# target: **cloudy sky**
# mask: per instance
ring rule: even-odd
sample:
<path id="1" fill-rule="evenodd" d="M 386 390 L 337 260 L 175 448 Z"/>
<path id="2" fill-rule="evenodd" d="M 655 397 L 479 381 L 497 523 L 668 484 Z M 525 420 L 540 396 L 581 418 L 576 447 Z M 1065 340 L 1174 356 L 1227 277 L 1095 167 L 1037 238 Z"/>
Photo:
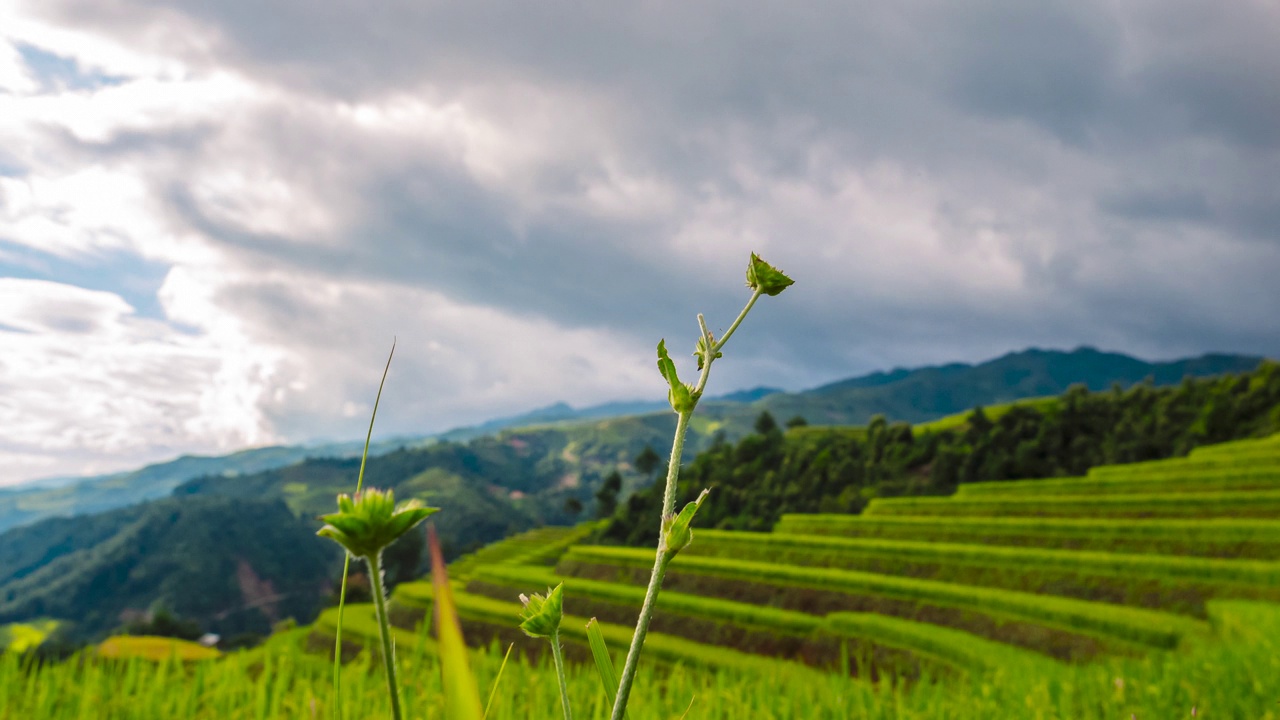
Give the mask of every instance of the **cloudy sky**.
<path id="1" fill-rule="evenodd" d="M 752 249 L 794 276 L 798 285 L 758 307 L 717 368 L 713 393 L 762 384 L 798 389 L 889 366 L 981 360 L 1029 346 L 1071 348 L 1083 343 L 1160 360 L 1215 350 L 1280 355 L 1280 4 L 1267 1 L 762 2 L 755 0 L 616 3 L 400 0 L 0 0 L 0 485 L 40 476 L 110 471 L 189 452 L 361 435 L 385 352 L 400 339 L 379 428 L 386 434 L 436 431 L 547 404 L 663 396 L 652 353 L 658 337 L 691 350 L 700 310 L 714 329 L 728 324 L 746 297 L 741 273 Z"/>

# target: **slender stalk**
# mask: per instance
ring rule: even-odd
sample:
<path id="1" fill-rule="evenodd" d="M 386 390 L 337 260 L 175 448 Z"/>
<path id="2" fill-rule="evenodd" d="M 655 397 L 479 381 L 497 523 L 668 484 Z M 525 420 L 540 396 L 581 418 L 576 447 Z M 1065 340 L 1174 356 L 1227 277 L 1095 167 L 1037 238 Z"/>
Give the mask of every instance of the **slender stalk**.
<path id="1" fill-rule="evenodd" d="M 631 644 L 625 661 L 618 692 L 611 714 L 611 720 L 622 720 L 645 638 L 655 610 L 656 598 L 660 591 L 670 559 L 666 552 L 665 540 L 660 533 L 660 539 L 651 576 Z M 663 499 L 663 508 L 660 522 L 674 516 L 680 466 L 690 418 L 693 412 L 692 408 L 685 412 L 679 413 L 668 469 Z M 694 390 L 695 398 L 700 396 L 705 388 L 716 354 L 733 334 L 762 293 L 757 289 L 724 335 L 719 341 L 713 342 L 702 314 L 698 316 L 700 333 L 706 340 L 707 350 L 699 378 Z"/>
<path id="2" fill-rule="evenodd" d="M 559 682 L 561 701 L 565 720 L 572 720 L 567 688 L 567 683 L 564 660 L 558 632 L 555 632 L 550 639 L 552 649 L 554 662 L 557 672 Z"/>
<path id="3" fill-rule="evenodd" d="M 333 675 L 335 701 L 334 706 L 334 717 L 341 720 L 342 716 L 341 691 L 341 666 L 342 632 L 345 601 L 351 557 L 349 553 L 344 553 L 344 562 L 339 597 L 337 625 L 335 632 L 335 641 Z M 357 494 L 361 492 L 366 465 L 373 427 L 391 361 L 394 355 L 396 342 L 393 338 L 393 345 L 387 359 L 377 393 L 366 436 L 359 469 L 356 490 Z"/>
<path id="4" fill-rule="evenodd" d="M 393 720 L 401 720 L 402 717 L 394 657 L 394 650 L 386 604 L 379 553 L 365 558 L 368 564 L 382 648 L 382 653 L 388 684 Z"/>
<path id="5" fill-rule="evenodd" d="M 656 554 L 655 563 L 630 647 L 625 661 L 617 695 L 611 716 L 611 720 L 622 720 L 638 664 L 639 657 L 655 608 L 656 599 L 665 576 L 667 561 L 661 534 Z M 663 503 L 663 519 L 673 514 L 678 476 L 685 438 L 692 411 L 679 414 L 669 464 Z M 704 363 L 704 373 L 709 367 L 710 363 Z"/>
<path id="6" fill-rule="evenodd" d="M 721 349 L 732 335 L 751 309 L 754 304 L 763 292 L 761 289 L 756 289 L 753 293 L 750 299 L 733 323 L 712 349 L 717 350 Z"/>

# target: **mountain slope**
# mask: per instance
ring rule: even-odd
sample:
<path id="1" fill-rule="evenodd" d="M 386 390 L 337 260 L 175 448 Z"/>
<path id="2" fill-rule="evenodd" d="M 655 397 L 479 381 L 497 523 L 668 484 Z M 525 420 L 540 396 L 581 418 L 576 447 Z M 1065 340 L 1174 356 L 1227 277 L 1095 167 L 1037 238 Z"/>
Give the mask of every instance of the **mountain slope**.
<path id="1" fill-rule="evenodd" d="M 78 519 L 53 518 L 0 535 L 0 566 L 10 573 L 0 577 L 0 624 L 37 617 L 49 617 L 73 622 L 76 636 L 90 637 L 107 631 L 161 603 L 179 615 L 196 620 L 205 628 L 226 634 L 268 631 L 273 620 L 290 617 L 308 621 L 318 611 L 325 581 L 340 555 L 315 535 L 315 523 L 296 518 L 282 502 L 209 497 L 168 499 Z"/>
<path id="2" fill-rule="evenodd" d="M 873 374 L 834 383 L 803 392 L 768 396 L 754 405 L 782 419 L 800 415 L 813 424 L 864 424 L 879 413 L 892 421 L 923 422 L 984 405 L 1004 403 L 1026 398 L 1058 395 L 1074 384 L 1083 384 L 1091 390 L 1105 390 L 1117 383 L 1127 387 L 1151 377 L 1156 385 L 1174 385 L 1187 376 L 1200 377 L 1251 371 L 1260 364 L 1262 357 L 1216 354 L 1168 362 L 1149 363 L 1130 356 L 1083 347 L 1070 352 L 1033 349 L 1009 354 L 977 365 L 957 364 Z"/>
<path id="3" fill-rule="evenodd" d="M 349 442 L 296 446 L 276 446 L 249 449 L 222 456 L 182 456 L 174 460 L 150 465 L 134 471 L 83 478 L 74 481 L 56 480 L 52 485 L 38 481 L 28 486 L 0 489 L 0 532 L 48 517 L 68 517 L 105 511 L 167 496 L 181 483 L 196 477 L 212 475 L 241 475 L 294 464 L 311 457 L 354 457 L 362 452 L 363 442 Z M 405 445 L 423 442 L 422 438 L 384 440 L 370 447 L 371 454 L 385 453 Z"/>

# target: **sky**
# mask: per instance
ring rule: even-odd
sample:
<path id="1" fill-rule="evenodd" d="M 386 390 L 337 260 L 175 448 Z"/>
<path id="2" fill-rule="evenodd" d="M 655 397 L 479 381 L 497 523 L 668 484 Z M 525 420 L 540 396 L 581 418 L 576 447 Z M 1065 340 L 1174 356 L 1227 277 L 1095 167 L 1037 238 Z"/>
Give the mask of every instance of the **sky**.
<path id="1" fill-rule="evenodd" d="M 884 368 L 987 359 L 1027 347 L 1095 346 L 1155 360 L 1219 351 L 1280 356 L 1280 4 L 1263 0 L 879 2 L 642 2 L 351 0 L 0 0 L 0 486 L 37 477 L 112 472 L 186 453 L 221 453 L 249 446 L 362 436 L 387 351 L 398 343 L 379 419 L 379 435 L 430 433 L 563 401 L 576 405 L 665 395 L 653 358 L 657 340 L 692 351 L 700 311 L 714 331 L 728 326 L 748 296 L 742 273 L 753 250 L 797 280 L 785 294 L 760 302 L 715 367 L 709 393 L 764 385 L 796 390 Z"/>

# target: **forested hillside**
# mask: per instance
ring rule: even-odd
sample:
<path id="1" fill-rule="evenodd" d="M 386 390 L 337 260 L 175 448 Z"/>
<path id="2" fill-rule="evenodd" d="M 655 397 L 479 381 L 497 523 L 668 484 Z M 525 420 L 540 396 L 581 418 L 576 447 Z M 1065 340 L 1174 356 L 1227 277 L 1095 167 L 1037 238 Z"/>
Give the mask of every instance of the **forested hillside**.
<path id="1" fill-rule="evenodd" d="M 798 427 L 785 431 L 767 414 L 757 422 L 757 432 L 736 443 L 720 442 L 699 455 L 680 473 L 679 504 L 692 501 L 703 487 L 713 492 L 698 514 L 700 527 L 768 531 L 783 513 L 823 512 L 830 513 L 859 512 L 874 497 L 951 493 L 960 483 L 1080 475 L 1093 466 L 1181 456 L 1200 445 L 1280 432 L 1280 363 L 1266 362 L 1253 372 L 1210 379 L 1186 379 L 1178 386 L 1162 388 L 1147 384 L 1095 393 L 1077 385 L 1054 400 L 1012 406 L 992 421 L 981 408 L 947 429 L 917 433 L 910 424 L 875 419 L 864 429 Z M 661 495 L 651 488 L 634 495 L 619 510 L 601 539 L 622 544 L 639 545 L 655 543 Z"/>
<path id="2" fill-rule="evenodd" d="M 6 580 L 0 584 L 0 624 L 47 616 L 64 621 L 71 636 L 89 638 L 143 617 L 148 611 L 163 607 L 181 617 L 195 620 L 202 629 L 228 634 L 269 631 L 273 621 L 289 617 L 307 621 L 319 610 L 335 559 L 330 547 L 316 540 L 314 522 L 294 516 L 280 500 L 250 500 L 210 497 L 168 499 L 79 519 L 50 519 L 0 535 L 0 569 Z"/>

